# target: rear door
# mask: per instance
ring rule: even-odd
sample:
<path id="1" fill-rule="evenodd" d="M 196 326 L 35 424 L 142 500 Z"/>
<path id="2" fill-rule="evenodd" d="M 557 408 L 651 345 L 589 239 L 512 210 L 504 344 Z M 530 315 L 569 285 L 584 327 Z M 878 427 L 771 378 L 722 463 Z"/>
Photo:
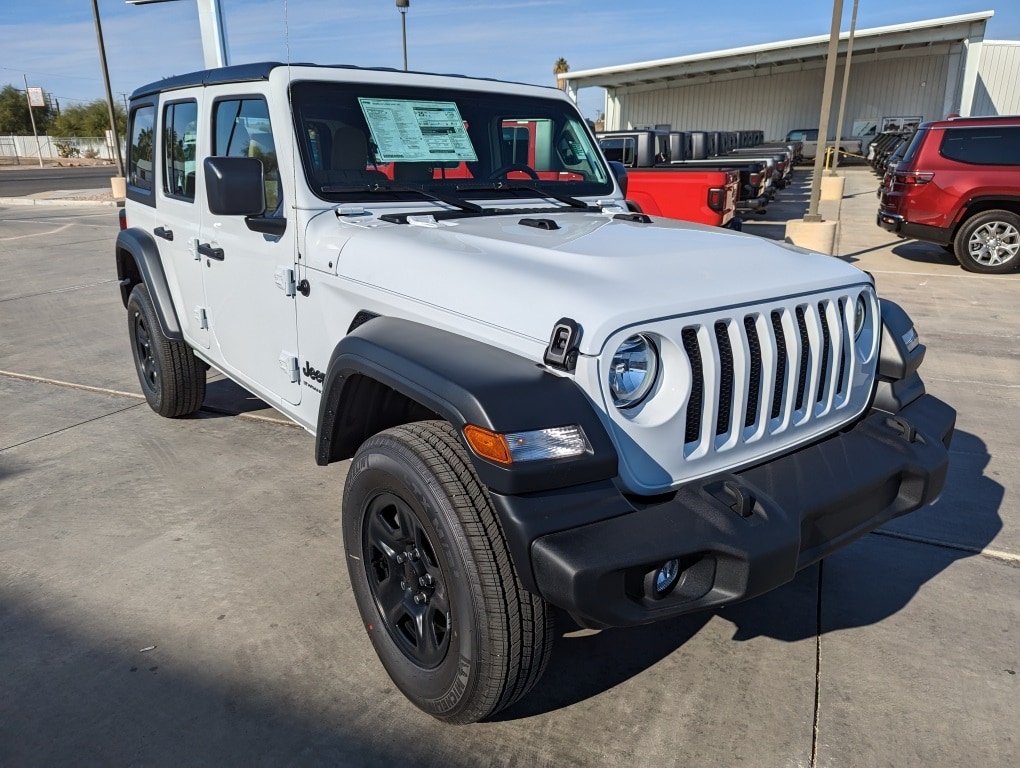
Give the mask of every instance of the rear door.
<path id="1" fill-rule="evenodd" d="M 198 122 L 203 96 L 202 91 L 197 90 L 185 96 L 164 97 L 159 106 L 159 140 L 156 152 L 158 173 L 156 213 L 152 229 L 185 337 L 197 346 L 208 348 L 210 344 L 203 280 L 203 265 L 197 253 L 201 211 L 196 199 L 197 155 L 199 136 Z"/>

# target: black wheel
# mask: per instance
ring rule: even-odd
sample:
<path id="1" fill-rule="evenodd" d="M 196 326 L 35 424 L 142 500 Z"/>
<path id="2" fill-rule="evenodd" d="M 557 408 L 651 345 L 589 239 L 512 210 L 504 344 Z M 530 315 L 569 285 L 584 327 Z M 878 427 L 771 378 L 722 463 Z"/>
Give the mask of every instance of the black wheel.
<path id="1" fill-rule="evenodd" d="M 513 171 L 519 171 L 524 173 L 534 180 L 540 180 L 539 174 L 531 167 L 523 163 L 514 163 L 500 167 L 492 172 L 488 178 L 495 179 L 506 178 L 507 174 Z"/>
<path id="2" fill-rule="evenodd" d="M 150 407 L 158 414 L 172 418 L 187 416 L 198 411 L 205 397 L 206 382 L 205 367 L 194 355 L 190 347 L 182 340 L 168 339 L 162 332 L 147 288 L 140 282 L 131 292 L 127 305 L 131 348 L 141 388 Z"/>
<path id="3" fill-rule="evenodd" d="M 964 268 L 971 271 L 983 273 L 1007 273 L 1020 266 L 1020 216 L 1007 210 L 989 210 L 977 214 L 966 220 L 958 231 L 954 241 L 954 255 Z"/>
<path id="4" fill-rule="evenodd" d="M 452 427 L 444 422 L 418 422 L 381 432 L 361 445 L 351 464 L 343 497 L 343 534 L 352 586 L 363 620 L 376 651 L 391 679 L 411 702 L 436 718 L 453 723 L 473 723 L 515 702 L 536 684 L 548 662 L 553 636 L 551 612 L 543 599 L 524 590 L 511 563 L 506 543 L 490 501 Z"/>

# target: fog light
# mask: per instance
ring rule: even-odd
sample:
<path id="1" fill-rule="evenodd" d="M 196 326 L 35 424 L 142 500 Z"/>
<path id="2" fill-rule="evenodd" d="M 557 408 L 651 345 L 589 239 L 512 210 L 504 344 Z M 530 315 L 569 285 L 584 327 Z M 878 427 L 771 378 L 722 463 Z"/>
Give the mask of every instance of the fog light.
<path id="1" fill-rule="evenodd" d="M 657 572 L 655 576 L 654 585 L 655 591 L 657 596 L 662 596 L 675 586 L 680 572 L 680 563 L 678 559 L 671 559 L 662 565 Z"/>

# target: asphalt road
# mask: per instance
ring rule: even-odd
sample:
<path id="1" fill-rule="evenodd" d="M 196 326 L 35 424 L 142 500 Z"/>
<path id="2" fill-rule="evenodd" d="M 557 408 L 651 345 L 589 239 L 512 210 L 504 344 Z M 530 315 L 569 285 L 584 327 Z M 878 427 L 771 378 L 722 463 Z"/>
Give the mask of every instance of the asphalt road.
<path id="1" fill-rule="evenodd" d="M 0 765 L 305 765 L 421 768 L 647 766 L 786 768 L 1014 768 L 1020 701 L 1020 479 L 1019 475 L 1020 355 L 1015 309 L 1020 273 L 988 277 L 966 273 L 941 248 L 897 239 L 874 225 L 876 179 L 865 169 L 849 169 L 837 253 L 875 275 L 880 292 L 908 309 L 929 351 L 921 371 L 929 391 L 958 408 L 947 489 L 937 504 L 904 517 L 800 573 L 793 582 L 747 603 L 643 627 L 591 633 L 560 621 L 550 669 L 526 699 L 487 722 L 465 728 L 442 725 L 407 704 L 382 670 L 358 616 L 344 562 L 339 519 L 347 462 L 317 467 L 309 434 L 268 417 L 274 411 L 216 375 L 197 418 L 159 419 L 140 398 L 113 261 L 116 215 L 109 207 L 0 207 L 0 536 Z M 808 171 L 755 226 L 764 235 L 779 232 L 782 208 L 803 206 Z"/>
<path id="2" fill-rule="evenodd" d="M 43 167 L 22 165 L 14 168 L 8 167 L 0 170 L 0 197 L 19 197 L 44 192 L 59 190 L 72 190 L 104 188 L 109 186 L 109 179 L 116 174 L 116 166 Z"/>

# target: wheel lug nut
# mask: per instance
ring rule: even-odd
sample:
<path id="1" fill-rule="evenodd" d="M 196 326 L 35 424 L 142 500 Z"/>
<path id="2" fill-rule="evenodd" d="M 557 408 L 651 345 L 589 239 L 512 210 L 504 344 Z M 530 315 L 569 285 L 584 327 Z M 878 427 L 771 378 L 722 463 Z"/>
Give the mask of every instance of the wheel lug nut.
<path id="1" fill-rule="evenodd" d="M 424 587 L 428 587 L 432 586 L 434 580 L 431 574 L 426 574 L 419 578 L 419 584 Z"/>
<path id="2" fill-rule="evenodd" d="M 427 596 L 424 592 L 420 592 L 413 595 L 413 600 L 416 605 L 419 605 L 427 603 Z"/>
<path id="3" fill-rule="evenodd" d="M 407 590 L 407 585 L 406 581 L 402 580 L 401 580 L 400 584 L 400 588 L 403 590 Z"/>
<path id="4" fill-rule="evenodd" d="M 405 562 L 405 558 L 403 554 L 397 554 L 395 558 L 395 562 L 398 564 L 402 564 Z"/>
<path id="5" fill-rule="evenodd" d="M 420 551 L 416 546 L 410 553 L 410 557 L 412 561 L 417 561 L 420 557 Z"/>

